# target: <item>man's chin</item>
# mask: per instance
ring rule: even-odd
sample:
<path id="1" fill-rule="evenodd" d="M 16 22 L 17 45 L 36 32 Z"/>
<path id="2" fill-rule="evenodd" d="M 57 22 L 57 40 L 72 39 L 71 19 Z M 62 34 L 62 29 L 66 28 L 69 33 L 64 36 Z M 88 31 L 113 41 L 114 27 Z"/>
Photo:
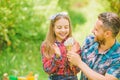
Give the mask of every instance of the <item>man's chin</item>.
<path id="1" fill-rule="evenodd" d="M 95 42 L 97 42 L 96 36 L 94 39 Z"/>

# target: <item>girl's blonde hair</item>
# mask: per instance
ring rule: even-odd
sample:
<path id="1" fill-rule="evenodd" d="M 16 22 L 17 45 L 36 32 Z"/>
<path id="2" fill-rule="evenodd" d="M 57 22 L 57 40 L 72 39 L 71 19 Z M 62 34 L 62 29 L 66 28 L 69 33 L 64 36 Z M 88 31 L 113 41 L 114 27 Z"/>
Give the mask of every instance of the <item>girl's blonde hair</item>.
<path id="1" fill-rule="evenodd" d="M 44 49 L 44 54 L 46 57 L 50 57 L 54 54 L 54 50 L 53 47 L 52 47 L 56 39 L 56 36 L 54 30 L 54 26 L 56 25 L 54 25 L 56 21 L 62 18 L 66 19 L 67 21 L 68 19 L 69 25 L 69 33 L 68 37 L 71 37 L 72 35 L 72 29 L 70 28 L 72 28 L 70 19 L 68 15 L 67 14 L 59 13 L 55 15 L 51 18 L 51 20 L 50 24 L 47 35 L 46 36 L 44 43 L 43 41 Z"/>

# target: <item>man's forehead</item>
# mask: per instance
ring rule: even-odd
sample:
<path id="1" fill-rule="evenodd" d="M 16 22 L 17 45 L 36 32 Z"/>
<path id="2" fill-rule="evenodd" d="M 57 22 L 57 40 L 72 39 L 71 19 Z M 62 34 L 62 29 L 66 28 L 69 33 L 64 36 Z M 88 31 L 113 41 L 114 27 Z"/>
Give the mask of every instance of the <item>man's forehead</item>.
<path id="1" fill-rule="evenodd" d="M 96 24 L 103 25 L 103 22 L 101 20 L 97 19 Z"/>

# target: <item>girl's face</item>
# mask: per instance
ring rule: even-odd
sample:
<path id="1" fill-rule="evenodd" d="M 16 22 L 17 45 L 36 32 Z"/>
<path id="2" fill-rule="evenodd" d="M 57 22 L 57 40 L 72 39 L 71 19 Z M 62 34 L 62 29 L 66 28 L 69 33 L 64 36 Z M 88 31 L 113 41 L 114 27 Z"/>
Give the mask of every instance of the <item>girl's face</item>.
<path id="1" fill-rule="evenodd" d="M 54 31 L 56 36 L 56 40 L 60 42 L 64 40 L 69 34 L 69 29 L 70 29 L 69 25 L 69 21 L 67 19 L 61 18 L 55 22 Z"/>

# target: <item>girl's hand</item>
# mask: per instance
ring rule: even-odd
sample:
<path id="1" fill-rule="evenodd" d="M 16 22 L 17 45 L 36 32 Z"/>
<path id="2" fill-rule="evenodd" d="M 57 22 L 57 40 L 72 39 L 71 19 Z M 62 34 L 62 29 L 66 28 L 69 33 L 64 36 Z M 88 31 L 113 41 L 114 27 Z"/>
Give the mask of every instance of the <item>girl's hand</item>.
<path id="1" fill-rule="evenodd" d="M 54 51 L 57 57 L 60 57 L 61 55 L 60 49 L 59 48 L 56 43 L 53 45 L 53 47 Z"/>
<path id="2" fill-rule="evenodd" d="M 80 50 L 80 46 L 78 42 L 75 42 L 72 47 L 71 51 L 76 52 L 79 50 Z"/>

